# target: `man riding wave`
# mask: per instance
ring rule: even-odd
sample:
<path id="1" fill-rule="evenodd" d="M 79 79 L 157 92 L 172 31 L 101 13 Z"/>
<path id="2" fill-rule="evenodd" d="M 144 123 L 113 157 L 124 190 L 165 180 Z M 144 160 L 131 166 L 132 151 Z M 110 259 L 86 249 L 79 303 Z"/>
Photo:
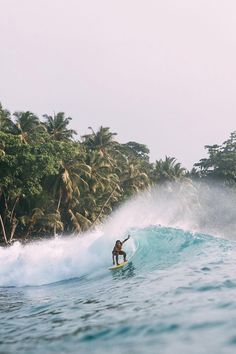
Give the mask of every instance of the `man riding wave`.
<path id="1" fill-rule="evenodd" d="M 119 265 L 118 259 L 119 255 L 123 255 L 124 262 L 126 262 L 127 261 L 126 256 L 126 251 L 125 253 L 122 249 L 123 244 L 130 238 L 130 235 L 128 235 L 128 236 L 123 242 L 119 240 L 117 240 L 113 249 L 112 254 L 113 263 L 115 266 L 115 258 L 116 260 L 116 265 Z"/>

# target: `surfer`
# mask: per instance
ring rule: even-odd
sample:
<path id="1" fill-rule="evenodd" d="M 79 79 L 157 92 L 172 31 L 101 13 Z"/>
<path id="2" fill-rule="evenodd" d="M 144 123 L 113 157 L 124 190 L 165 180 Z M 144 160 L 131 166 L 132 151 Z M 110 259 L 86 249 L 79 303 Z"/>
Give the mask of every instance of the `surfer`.
<path id="1" fill-rule="evenodd" d="M 128 236 L 123 242 L 119 240 L 117 240 L 113 249 L 112 254 L 113 264 L 115 264 L 115 257 L 116 259 L 116 265 L 119 265 L 118 258 L 119 255 L 123 255 L 124 261 L 125 262 L 127 261 L 126 256 L 126 251 L 125 253 L 122 249 L 123 244 L 130 238 L 130 235 L 128 235 Z"/>

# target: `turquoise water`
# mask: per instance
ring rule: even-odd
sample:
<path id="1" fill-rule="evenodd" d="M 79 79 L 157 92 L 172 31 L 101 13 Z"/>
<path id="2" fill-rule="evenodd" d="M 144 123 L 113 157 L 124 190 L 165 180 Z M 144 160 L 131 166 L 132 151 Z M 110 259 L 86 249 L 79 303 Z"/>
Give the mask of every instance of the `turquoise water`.
<path id="1" fill-rule="evenodd" d="M 130 221 L 134 211 L 128 213 L 130 204 L 118 215 L 113 217 L 108 226 L 101 230 L 80 238 L 58 239 L 29 245 L 24 247 L 17 243 L 7 249 L 0 249 L 1 266 L 0 278 L 0 353 L 114 353 L 207 354 L 236 353 L 236 245 L 235 241 L 212 236 L 199 232 L 192 232 L 171 226 L 151 225 L 149 216 L 145 226 L 142 218 Z M 111 263 L 111 249 L 118 235 L 111 231 L 115 228 L 118 232 L 118 225 L 122 226 L 119 235 L 124 236 L 129 232 L 132 237 L 125 245 L 130 261 L 126 268 L 114 271 L 107 270 Z"/>
<path id="2" fill-rule="evenodd" d="M 236 274 L 235 270 L 236 246 L 234 242 L 219 239 L 199 234 L 193 234 L 170 228 L 149 227 L 139 230 L 133 230 L 132 236 L 135 247 L 134 251 L 129 250 L 131 259 L 129 265 L 124 269 L 111 272 L 106 269 L 110 263 L 106 262 L 94 271 L 77 278 L 67 279 L 54 283 L 38 286 L 2 287 L 0 293 L 0 344 L 1 352 L 14 353 L 18 351 L 30 353 L 68 353 L 103 353 L 107 350 L 112 353 L 223 353 L 233 353 L 236 349 Z M 92 243 L 91 248 L 97 246 Z"/>

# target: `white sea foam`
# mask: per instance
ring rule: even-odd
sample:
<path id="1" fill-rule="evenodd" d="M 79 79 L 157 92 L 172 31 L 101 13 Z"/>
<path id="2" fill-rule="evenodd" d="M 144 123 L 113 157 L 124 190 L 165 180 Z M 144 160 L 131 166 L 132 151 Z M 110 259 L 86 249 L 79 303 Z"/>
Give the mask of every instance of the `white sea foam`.
<path id="1" fill-rule="evenodd" d="M 236 209 L 235 204 L 236 196 L 229 190 L 216 186 L 211 187 L 201 184 L 190 185 L 186 184 L 170 184 L 164 188 L 153 189 L 149 192 L 143 193 L 128 201 L 109 217 L 105 224 L 95 231 L 76 237 L 67 237 L 33 243 L 24 246 L 17 242 L 12 246 L 7 248 L 0 248 L 1 265 L 0 270 L 0 286 L 17 286 L 46 284 L 87 274 L 99 270 L 106 271 L 111 262 L 111 251 L 116 239 L 124 239 L 130 231 L 135 237 L 135 230 L 152 225 L 159 225 L 179 228 L 192 231 L 208 233 L 234 239 L 236 235 Z M 129 256 L 135 252 L 135 244 L 132 238 L 125 246 Z"/>
<path id="2" fill-rule="evenodd" d="M 106 271 L 111 264 L 112 260 L 111 253 L 117 234 L 104 234 L 101 229 L 95 232 L 86 234 L 76 237 L 61 237 L 49 240 L 38 242 L 33 242 L 27 245 L 23 245 L 19 242 L 14 243 L 11 247 L 5 248 L 0 248 L 0 257 L 1 261 L 0 274 L 0 286 L 8 286 L 41 285 L 82 276 L 99 270 Z M 127 248 L 131 251 L 135 247 L 132 239 Z"/>

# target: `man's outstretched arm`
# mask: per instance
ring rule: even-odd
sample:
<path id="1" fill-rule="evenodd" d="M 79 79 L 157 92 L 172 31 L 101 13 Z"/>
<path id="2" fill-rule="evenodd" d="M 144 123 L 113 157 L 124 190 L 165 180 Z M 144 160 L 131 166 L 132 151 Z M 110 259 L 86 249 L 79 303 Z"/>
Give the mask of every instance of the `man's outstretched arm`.
<path id="1" fill-rule="evenodd" d="M 128 236 L 122 243 L 122 244 L 126 242 L 130 237 L 130 235 L 128 235 Z"/>

